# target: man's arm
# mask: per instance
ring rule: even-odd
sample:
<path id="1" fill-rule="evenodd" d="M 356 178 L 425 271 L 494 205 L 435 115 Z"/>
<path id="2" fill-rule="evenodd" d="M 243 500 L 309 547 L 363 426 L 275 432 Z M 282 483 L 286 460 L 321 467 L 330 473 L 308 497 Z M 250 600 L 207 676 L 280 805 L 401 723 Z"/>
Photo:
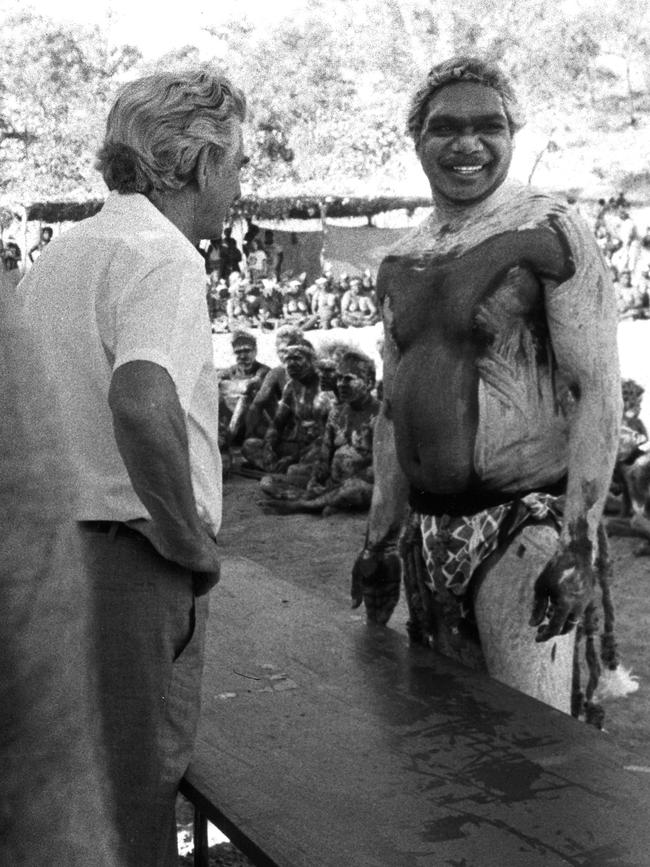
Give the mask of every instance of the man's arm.
<path id="1" fill-rule="evenodd" d="M 545 299 L 549 330 L 560 377 L 568 384 L 572 397 L 569 408 L 568 477 L 565 509 L 558 552 L 537 581 L 535 605 L 530 625 L 538 626 L 537 640 L 544 640 L 569 631 L 581 616 L 592 595 L 595 577 L 594 562 L 598 552 L 597 532 L 610 484 L 618 447 L 622 402 L 618 360 L 616 304 L 610 278 L 588 227 L 579 220 L 567 229 L 576 266 L 575 274 L 564 283 L 547 290 Z M 549 623 L 541 626 L 548 609 Z"/>
<path id="2" fill-rule="evenodd" d="M 408 483 L 397 460 L 392 412 L 392 397 L 395 372 L 399 358 L 399 351 L 391 335 L 392 313 L 389 300 L 385 300 L 382 309 L 384 328 L 383 373 L 383 400 L 374 431 L 373 453 L 374 484 L 364 546 L 353 567 L 351 594 L 353 607 L 357 607 L 364 601 L 368 620 L 385 624 L 390 617 L 399 598 L 400 566 L 396 545 L 408 502 Z"/>
<path id="3" fill-rule="evenodd" d="M 218 579 L 219 563 L 216 544 L 198 515 L 192 486 L 187 435 L 184 414 L 172 379 L 162 366 L 147 361 L 132 361 L 118 367 L 113 374 L 109 391 L 109 405 L 113 415 L 114 432 L 119 450 L 136 493 L 153 519 L 137 521 L 137 527 L 163 556 L 196 572 L 215 572 Z"/>

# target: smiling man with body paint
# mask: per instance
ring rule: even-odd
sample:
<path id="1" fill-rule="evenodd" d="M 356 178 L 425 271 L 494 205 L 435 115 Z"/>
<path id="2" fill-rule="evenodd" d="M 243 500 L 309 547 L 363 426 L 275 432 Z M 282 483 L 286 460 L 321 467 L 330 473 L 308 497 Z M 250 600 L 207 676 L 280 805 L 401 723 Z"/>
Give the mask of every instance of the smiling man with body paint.
<path id="1" fill-rule="evenodd" d="M 487 670 L 491 675 L 569 713 L 575 629 L 593 595 L 602 538 L 599 525 L 617 450 L 620 396 L 614 295 L 607 271 L 587 225 L 560 201 L 507 180 L 515 133 L 523 124 L 511 85 L 498 68 L 477 58 L 457 57 L 434 67 L 410 104 L 409 129 L 433 193 L 434 213 L 381 263 L 377 288 L 385 327 L 384 400 L 375 435 L 375 485 L 365 545 L 353 568 L 352 605 L 365 604 L 369 620 L 386 624 L 398 599 L 401 567 L 396 544 L 410 504 L 409 532 L 427 569 L 404 570 L 412 637 Z M 413 550 L 402 544 L 402 559 L 407 561 Z"/>

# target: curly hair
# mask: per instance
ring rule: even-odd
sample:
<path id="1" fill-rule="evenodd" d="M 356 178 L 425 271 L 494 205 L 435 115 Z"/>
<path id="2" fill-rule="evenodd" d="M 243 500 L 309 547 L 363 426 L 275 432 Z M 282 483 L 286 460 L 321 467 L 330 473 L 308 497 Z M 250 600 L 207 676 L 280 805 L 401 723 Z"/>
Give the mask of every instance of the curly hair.
<path id="1" fill-rule="evenodd" d="M 205 68 L 186 71 L 157 73 L 134 80 L 123 87 L 109 112 L 103 144 L 97 155 L 96 165 L 109 189 L 124 193 L 149 193 L 182 188 L 193 180 L 199 155 L 208 146 L 219 161 L 239 146 L 238 128 L 246 113 L 245 96 L 224 77 Z"/>
<path id="2" fill-rule="evenodd" d="M 355 350 L 348 350 L 342 354 L 338 362 L 337 370 L 344 368 L 350 368 L 354 370 L 358 370 L 361 375 L 371 386 L 374 385 L 376 378 L 376 369 L 374 361 L 363 352 Z"/>
<path id="3" fill-rule="evenodd" d="M 408 110 L 407 131 L 418 147 L 426 114 L 431 98 L 444 86 L 461 82 L 474 82 L 494 89 L 500 96 L 512 135 L 525 125 L 525 117 L 512 86 L 503 71 L 494 63 L 475 56 L 457 55 L 432 67 L 424 80 L 412 96 Z"/>

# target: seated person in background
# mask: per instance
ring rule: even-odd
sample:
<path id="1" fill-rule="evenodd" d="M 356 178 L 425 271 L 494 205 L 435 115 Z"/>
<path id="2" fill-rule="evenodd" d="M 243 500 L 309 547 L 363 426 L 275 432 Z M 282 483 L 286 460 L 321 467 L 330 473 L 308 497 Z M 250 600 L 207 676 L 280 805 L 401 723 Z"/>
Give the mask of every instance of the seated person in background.
<path id="1" fill-rule="evenodd" d="M 350 287 L 343 295 L 341 299 L 341 318 L 343 326 L 352 327 L 361 327 L 374 324 L 379 320 L 376 304 L 371 296 L 371 293 L 363 288 L 361 278 L 353 276 L 350 280 Z"/>
<path id="2" fill-rule="evenodd" d="M 637 556 L 650 554 L 650 454 L 646 451 L 648 439 L 647 429 L 639 416 L 644 388 L 632 379 L 622 380 L 623 414 L 618 454 L 606 508 L 606 513 L 617 515 L 607 520 L 608 535 L 639 536 L 644 539 L 643 545 L 634 551 Z"/>
<path id="3" fill-rule="evenodd" d="M 218 318 L 227 316 L 226 305 L 229 293 L 225 281 L 218 277 L 218 271 L 214 270 L 207 276 L 206 283 L 206 297 L 208 306 L 209 318 L 214 323 Z"/>
<path id="4" fill-rule="evenodd" d="M 260 304 L 258 316 L 261 326 L 267 328 L 271 328 L 281 320 L 282 316 L 282 296 L 277 283 L 275 279 L 262 279 L 260 286 L 259 300 Z"/>
<path id="5" fill-rule="evenodd" d="M 304 342 L 304 336 L 302 330 L 292 325 L 284 325 L 277 329 L 275 340 L 275 348 L 280 364 L 272 368 L 265 378 L 259 390 L 254 397 L 249 410 L 246 423 L 246 438 L 263 439 L 268 427 L 274 416 L 285 386 L 289 380 L 284 363 L 288 347 Z"/>
<path id="6" fill-rule="evenodd" d="M 336 284 L 330 282 L 324 276 L 316 280 L 315 285 L 317 290 L 313 297 L 312 306 L 312 311 L 316 315 L 318 327 L 324 330 L 334 327 L 340 326 L 341 322 L 340 316 L 341 308 L 341 294 Z"/>
<path id="7" fill-rule="evenodd" d="M 374 425 L 381 406 L 372 393 L 375 382 L 375 366 L 373 361 L 362 353 L 351 350 L 342 354 L 337 369 L 337 387 L 339 402 L 332 407 L 329 413 L 318 458 L 314 464 L 306 487 L 295 484 L 297 480 L 275 475 L 264 476 L 260 483 L 261 489 L 270 499 L 261 504 L 284 514 L 300 512 L 321 512 L 325 515 L 340 510 L 364 510 L 369 508 L 373 489 L 372 453 Z"/>
<path id="8" fill-rule="evenodd" d="M 284 293 L 282 315 L 284 320 L 288 323 L 301 328 L 307 327 L 313 319 L 302 282 L 297 279 L 291 279 L 285 287 Z"/>
<path id="9" fill-rule="evenodd" d="M 628 270 L 624 270 L 620 274 L 619 280 L 614 283 L 619 319 L 636 319 L 648 317 L 648 295 L 645 289 L 645 283 L 634 286 L 632 278 L 632 272 Z"/>
<path id="10" fill-rule="evenodd" d="M 230 330 L 234 332 L 237 328 L 246 327 L 252 327 L 257 324 L 257 319 L 259 308 L 259 303 L 255 297 L 251 295 L 251 287 L 248 281 L 242 278 L 238 272 L 233 272 L 229 278 L 229 297 L 226 304 L 226 313 Z"/>
<path id="11" fill-rule="evenodd" d="M 336 340 L 323 341 L 319 347 L 316 366 L 322 391 L 328 391 L 333 393 L 336 399 L 338 399 L 337 385 L 337 370 L 339 362 L 345 353 L 354 351 L 354 347 L 347 342 Z"/>
<path id="12" fill-rule="evenodd" d="M 324 285 L 328 285 L 328 279 L 321 275 L 311 284 L 305 287 L 305 294 L 310 312 L 315 312 L 315 301 L 316 297 Z"/>
<path id="13" fill-rule="evenodd" d="M 318 453 L 328 413 L 333 403 L 333 395 L 321 391 L 315 364 L 316 360 L 314 347 L 305 340 L 299 344 L 295 344 L 287 348 L 284 362 L 288 379 L 273 419 L 263 439 L 247 439 L 242 448 L 242 455 L 250 465 L 268 472 L 285 473 L 291 469 L 291 475 L 297 474 L 302 477 L 309 477 L 311 467 Z"/>
<path id="14" fill-rule="evenodd" d="M 376 302 L 375 289 L 375 285 L 370 269 L 365 269 L 363 273 L 361 278 L 362 286 L 363 291 L 372 295 L 373 298 Z"/>
<path id="15" fill-rule="evenodd" d="M 219 416 L 220 446 L 240 445 L 244 436 L 247 412 L 252 400 L 259 390 L 270 368 L 256 359 L 257 347 L 256 337 L 245 330 L 237 330 L 233 334 L 231 343 L 236 360 L 235 364 L 219 373 Z"/>

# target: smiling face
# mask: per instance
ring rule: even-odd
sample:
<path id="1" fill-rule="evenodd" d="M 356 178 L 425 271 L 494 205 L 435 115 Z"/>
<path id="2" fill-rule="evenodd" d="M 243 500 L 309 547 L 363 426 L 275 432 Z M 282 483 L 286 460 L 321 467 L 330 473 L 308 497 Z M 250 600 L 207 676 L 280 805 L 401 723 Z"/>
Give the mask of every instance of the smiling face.
<path id="1" fill-rule="evenodd" d="M 512 157 L 513 144 L 511 131 L 501 98 L 495 89 L 473 82 L 460 82 L 442 87 L 431 99 L 424 121 L 417 151 L 423 169 L 431 185 L 433 196 L 438 202 L 459 205 L 475 203 L 485 199 L 501 185 L 506 178 Z"/>

